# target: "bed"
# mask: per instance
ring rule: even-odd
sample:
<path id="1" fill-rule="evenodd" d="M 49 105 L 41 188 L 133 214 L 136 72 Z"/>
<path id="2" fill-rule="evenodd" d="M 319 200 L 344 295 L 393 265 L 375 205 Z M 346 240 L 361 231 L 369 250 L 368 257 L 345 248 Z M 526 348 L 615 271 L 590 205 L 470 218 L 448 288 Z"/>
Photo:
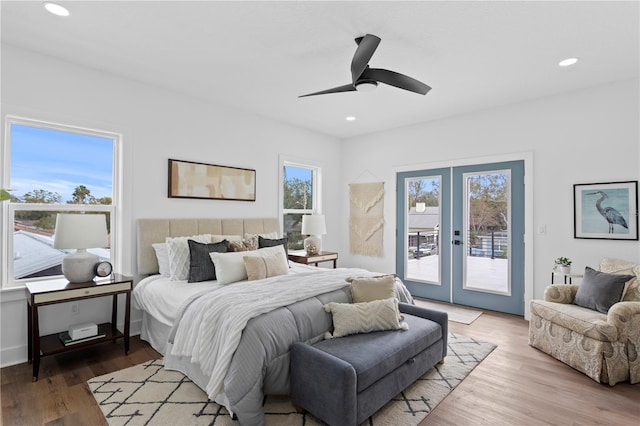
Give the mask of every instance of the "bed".
<path id="1" fill-rule="evenodd" d="M 139 219 L 137 225 L 138 274 L 147 275 L 133 290 L 134 306 L 143 312 L 141 338 L 163 355 L 165 368 L 182 372 L 206 392 L 209 398 L 224 406 L 237 417 L 242 425 L 260 425 L 264 423 L 262 406 L 265 395 L 289 395 L 289 350 L 294 342 L 317 343 L 332 326 L 331 317 L 322 308 L 328 302 L 351 302 L 351 292 L 347 277 L 380 275 L 363 269 L 351 268 L 325 269 L 286 261 L 288 270 L 284 274 L 250 281 L 244 280 L 223 284 L 220 273 L 218 279 L 190 283 L 185 280 L 176 280 L 160 274 L 157 251 L 153 248 L 168 238 L 185 237 L 206 234 L 232 239 L 238 236 L 279 234 L 279 221 L 274 218 L 252 218 L 248 219 Z M 396 279 L 396 297 L 402 302 L 413 303 L 410 292 Z M 277 254 L 284 246 L 277 245 L 261 251 Z"/>

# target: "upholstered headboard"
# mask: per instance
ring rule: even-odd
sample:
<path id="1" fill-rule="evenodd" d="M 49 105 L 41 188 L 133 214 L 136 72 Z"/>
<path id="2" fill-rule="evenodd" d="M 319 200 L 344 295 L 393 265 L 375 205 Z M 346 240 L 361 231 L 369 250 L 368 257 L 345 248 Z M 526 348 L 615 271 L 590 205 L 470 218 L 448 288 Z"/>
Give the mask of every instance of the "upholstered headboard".
<path id="1" fill-rule="evenodd" d="M 201 234 L 228 235 L 239 235 L 244 236 L 245 233 L 261 233 L 280 232 L 279 220 L 275 218 L 219 219 L 204 218 L 200 219 L 192 219 L 179 218 L 175 219 L 137 219 L 137 258 L 138 274 L 157 274 L 159 268 L 152 244 L 165 242 L 166 237 L 191 236 Z"/>

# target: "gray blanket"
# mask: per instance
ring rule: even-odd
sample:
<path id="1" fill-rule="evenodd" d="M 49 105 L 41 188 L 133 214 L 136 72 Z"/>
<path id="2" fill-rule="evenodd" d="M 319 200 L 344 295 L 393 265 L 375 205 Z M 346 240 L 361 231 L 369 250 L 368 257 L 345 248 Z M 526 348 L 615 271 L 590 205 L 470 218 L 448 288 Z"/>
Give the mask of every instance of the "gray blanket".
<path id="1" fill-rule="evenodd" d="M 260 315 L 249 320 L 243 331 L 237 348 L 233 356 L 223 384 L 225 401 L 216 401 L 223 403 L 237 416 L 241 425 L 264 425 L 262 405 L 265 395 L 286 395 L 290 394 L 289 373 L 289 351 L 294 342 L 306 342 L 312 344 L 323 339 L 324 333 L 332 328 L 331 314 L 324 311 L 323 305 L 330 302 L 338 302 L 347 303 L 351 302 L 351 292 L 348 284 L 346 287 L 305 299 Z M 400 280 L 396 280 L 396 293 L 399 300 L 408 303 L 413 303 L 411 296 Z"/>

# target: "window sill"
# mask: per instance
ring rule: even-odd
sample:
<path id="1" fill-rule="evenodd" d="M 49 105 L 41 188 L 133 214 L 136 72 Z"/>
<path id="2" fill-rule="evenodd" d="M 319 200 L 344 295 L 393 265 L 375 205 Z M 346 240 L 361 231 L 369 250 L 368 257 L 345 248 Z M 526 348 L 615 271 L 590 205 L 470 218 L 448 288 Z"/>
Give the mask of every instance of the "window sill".
<path id="1" fill-rule="evenodd" d="M 13 287 L 8 287 L 0 289 L 0 303 L 10 302 L 17 301 L 21 301 L 25 300 L 26 296 L 25 289 L 25 284 L 21 284 Z"/>

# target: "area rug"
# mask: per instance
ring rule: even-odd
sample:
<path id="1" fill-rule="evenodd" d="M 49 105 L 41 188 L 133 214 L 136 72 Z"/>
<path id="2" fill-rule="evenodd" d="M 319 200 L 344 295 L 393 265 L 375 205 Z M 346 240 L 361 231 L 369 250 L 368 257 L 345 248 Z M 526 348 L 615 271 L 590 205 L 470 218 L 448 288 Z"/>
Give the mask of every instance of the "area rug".
<path id="1" fill-rule="evenodd" d="M 444 311 L 448 313 L 448 320 L 465 324 L 472 324 L 483 312 L 479 310 L 464 307 L 447 303 L 418 298 L 414 298 L 414 301 L 417 305 L 438 310 Z"/>
<path id="2" fill-rule="evenodd" d="M 110 425 L 239 425 L 237 421 L 232 420 L 225 408 L 208 400 L 206 394 L 181 373 L 163 369 L 162 359 L 158 359 L 89 380 L 87 384 Z M 465 336 L 449 333 L 448 353 L 444 364 L 438 364 L 403 392 L 398 395 L 367 421 L 365 425 L 416 425 L 438 405 L 497 345 L 481 342 Z M 267 398 L 264 408 L 266 426 L 321 425 L 324 424 L 310 414 L 297 413 L 288 396 Z"/>

